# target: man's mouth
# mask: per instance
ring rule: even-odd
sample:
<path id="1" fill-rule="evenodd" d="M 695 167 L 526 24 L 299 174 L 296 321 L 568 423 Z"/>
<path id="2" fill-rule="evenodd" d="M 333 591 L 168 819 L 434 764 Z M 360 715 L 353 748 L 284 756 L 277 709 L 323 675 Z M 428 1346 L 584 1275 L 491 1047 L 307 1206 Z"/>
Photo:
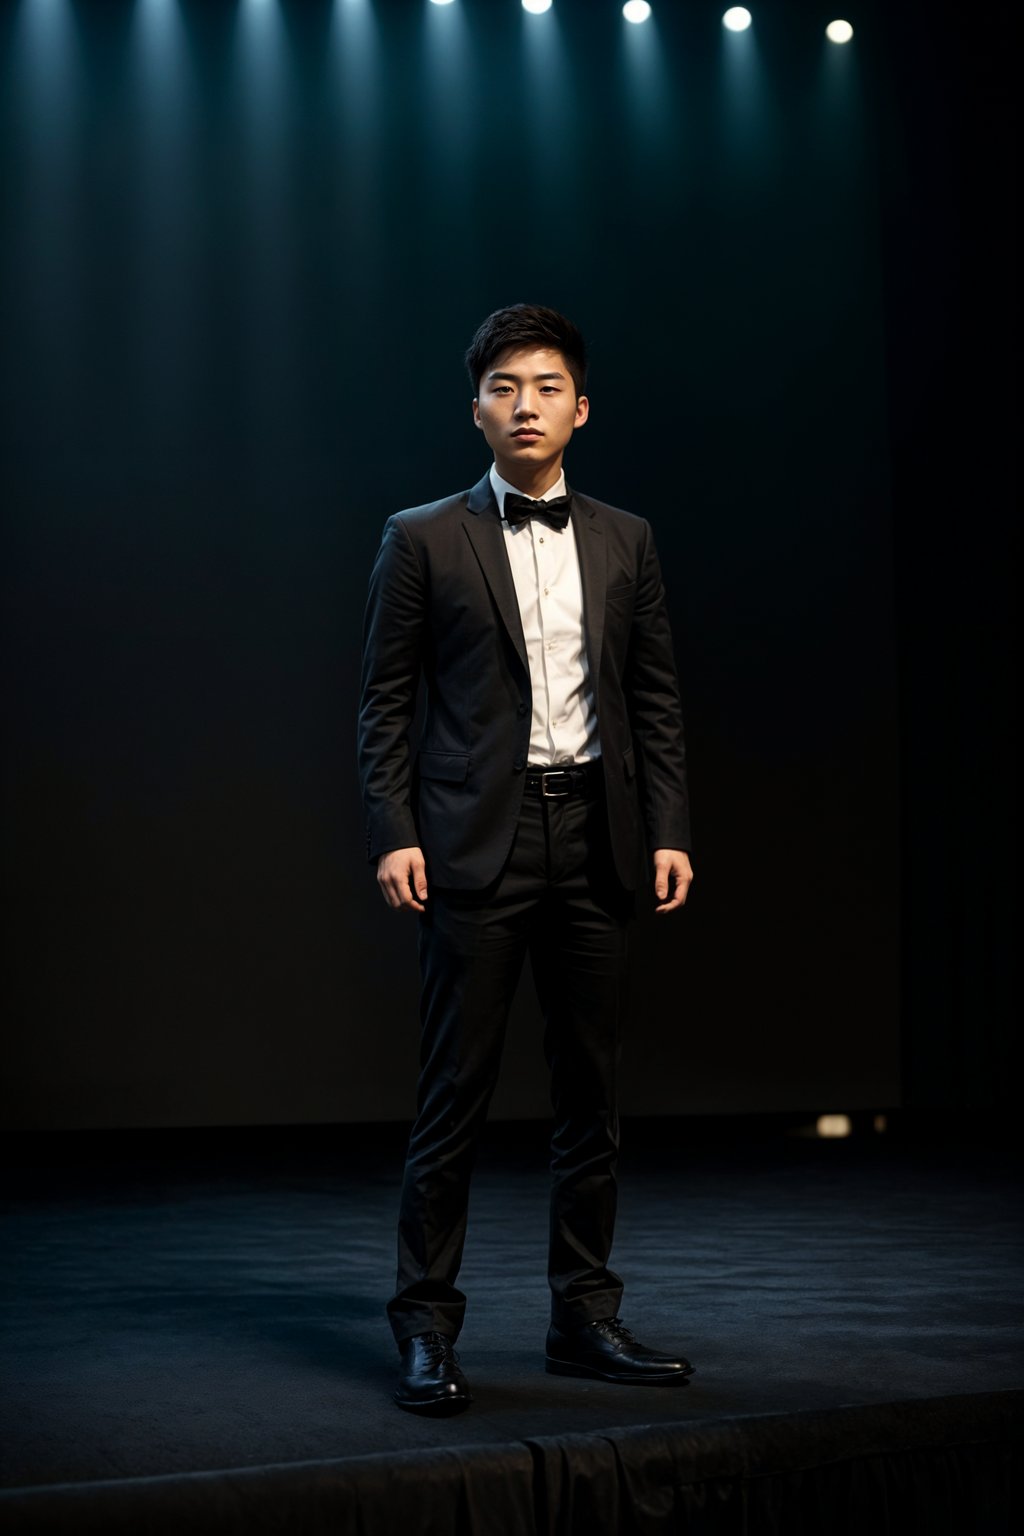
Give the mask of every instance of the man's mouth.
<path id="1" fill-rule="evenodd" d="M 543 435 L 538 429 L 528 428 L 517 429 L 512 435 L 518 438 L 529 437 L 531 438 Z"/>

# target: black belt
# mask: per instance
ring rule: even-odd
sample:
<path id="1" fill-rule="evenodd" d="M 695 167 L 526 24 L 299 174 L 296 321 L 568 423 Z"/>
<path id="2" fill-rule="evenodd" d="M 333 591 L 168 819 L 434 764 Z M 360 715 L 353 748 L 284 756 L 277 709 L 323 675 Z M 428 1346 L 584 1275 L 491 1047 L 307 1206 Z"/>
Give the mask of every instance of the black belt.
<path id="1" fill-rule="evenodd" d="M 601 782 L 601 767 L 600 758 L 585 763 L 563 767 L 550 767 L 528 766 L 526 770 L 525 789 L 527 793 L 545 799 L 562 799 L 578 794 L 594 794 Z"/>

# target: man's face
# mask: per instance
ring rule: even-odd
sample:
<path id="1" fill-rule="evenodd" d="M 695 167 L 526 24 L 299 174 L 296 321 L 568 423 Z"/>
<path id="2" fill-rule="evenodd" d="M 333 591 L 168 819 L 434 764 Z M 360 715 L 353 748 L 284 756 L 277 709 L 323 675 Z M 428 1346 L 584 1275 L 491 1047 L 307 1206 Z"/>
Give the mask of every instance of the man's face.
<path id="1" fill-rule="evenodd" d="M 586 396 L 578 396 L 563 355 L 558 350 L 511 347 L 496 357 L 479 382 L 479 397 L 473 402 L 474 418 L 493 452 L 500 472 L 516 484 L 515 465 L 528 466 L 528 475 L 534 476 L 542 466 L 560 466 L 562 454 L 575 429 L 586 421 L 590 407 Z"/>

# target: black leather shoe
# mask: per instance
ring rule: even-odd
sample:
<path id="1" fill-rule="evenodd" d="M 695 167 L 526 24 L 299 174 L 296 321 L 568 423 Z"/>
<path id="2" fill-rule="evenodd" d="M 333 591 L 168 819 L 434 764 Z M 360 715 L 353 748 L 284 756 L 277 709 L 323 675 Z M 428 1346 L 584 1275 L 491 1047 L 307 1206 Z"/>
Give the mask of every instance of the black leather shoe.
<path id="1" fill-rule="evenodd" d="M 426 1414 L 445 1415 L 457 1413 L 468 1407 L 472 1400 L 468 1384 L 459 1366 L 452 1342 L 447 1336 L 438 1332 L 430 1332 L 410 1338 L 400 1344 L 402 1370 L 394 1396 L 395 1403 L 406 1409 Z"/>
<path id="2" fill-rule="evenodd" d="M 594 1378 L 611 1382 L 634 1385 L 683 1385 L 695 1369 L 684 1357 L 665 1354 L 643 1346 L 617 1317 L 594 1322 L 572 1330 L 563 1330 L 552 1324 L 547 1335 L 546 1370 L 553 1374 Z"/>

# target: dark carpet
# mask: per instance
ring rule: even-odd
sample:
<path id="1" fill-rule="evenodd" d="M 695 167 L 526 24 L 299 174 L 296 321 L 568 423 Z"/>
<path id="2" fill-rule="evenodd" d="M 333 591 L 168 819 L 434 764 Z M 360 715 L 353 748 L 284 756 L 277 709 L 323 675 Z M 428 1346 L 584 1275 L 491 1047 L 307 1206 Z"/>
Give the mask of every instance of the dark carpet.
<path id="1" fill-rule="evenodd" d="M 627 1281 L 623 1315 L 645 1341 L 686 1351 L 699 1372 L 684 1390 L 618 1388 L 544 1374 L 546 1191 L 544 1151 L 539 1127 L 493 1128 L 476 1179 L 463 1281 L 471 1306 L 459 1350 L 477 1399 L 470 1413 L 441 1423 L 404 1414 L 389 1402 L 396 1356 L 382 1311 L 391 1280 L 401 1143 L 395 1131 L 181 1133 L 53 1141 L 23 1138 L 11 1148 L 5 1205 L 2 1478 L 6 1489 L 520 1442 L 692 1424 L 696 1432 L 743 1418 L 1005 1392 L 1021 1387 L 1022 1241 L 1017 1180 L 1001 1151 L 877 1136 L 830 1142 L 791 1135 L 697 1137 L 682 1124 L 648 1122 L 627 1128 L 615 1263 Z"/>

